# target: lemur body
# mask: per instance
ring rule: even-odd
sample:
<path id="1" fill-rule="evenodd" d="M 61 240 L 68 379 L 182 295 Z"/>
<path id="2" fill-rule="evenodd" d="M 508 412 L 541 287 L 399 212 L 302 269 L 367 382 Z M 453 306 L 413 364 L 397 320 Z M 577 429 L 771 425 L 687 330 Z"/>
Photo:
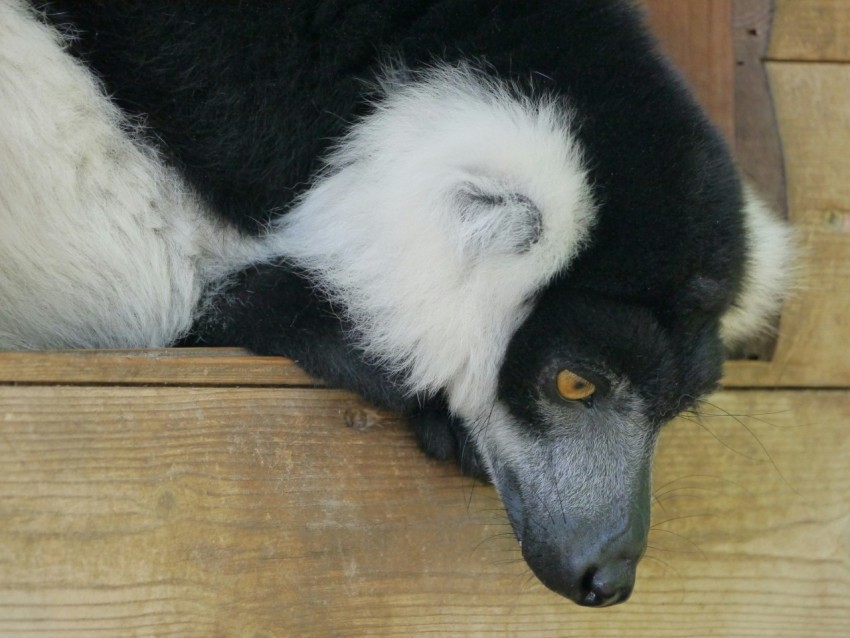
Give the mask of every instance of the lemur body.
<path id="1" fill-rule="evenodd" d="M 547 586 L 584 605 L 607 605 L 628 598 L 648 531 L 650 465 L 660 426 L 717 385 L 725 347 L 759 330 L 776 311 L 785 289 L 788 233 L 742 185 L 723 141 L 658 51 L 631 3 L 618 0 L 500 2 L 474 0 L 209 2 L 1 2 L 0 14 L 0 348 L 156 347 L 185 344 L 229 345 L 291 357 L 315 375 L 409 416 L 423 448 L 439 457 L 457 456 L 466 470 L 495 482 L 530 567 Z"/>

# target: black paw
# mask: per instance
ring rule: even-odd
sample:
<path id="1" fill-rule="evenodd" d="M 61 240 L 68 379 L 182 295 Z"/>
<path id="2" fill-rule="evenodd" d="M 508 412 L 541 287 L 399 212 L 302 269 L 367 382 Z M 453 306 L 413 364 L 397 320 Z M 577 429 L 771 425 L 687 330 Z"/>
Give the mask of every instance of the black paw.
<path id="1" fill-rule="evenodd" d="M 408 419 L 421 449 L 427 454 L 439 460 L 447 460 L 456 459 L 463 473 L 479 480 L 490 482 L 484 465 L 473 442 L 464 428 L 461 421 L 451 416 L 445 408 L 438 407 L 434 408 L 426 408 L 409 415 Z"/>

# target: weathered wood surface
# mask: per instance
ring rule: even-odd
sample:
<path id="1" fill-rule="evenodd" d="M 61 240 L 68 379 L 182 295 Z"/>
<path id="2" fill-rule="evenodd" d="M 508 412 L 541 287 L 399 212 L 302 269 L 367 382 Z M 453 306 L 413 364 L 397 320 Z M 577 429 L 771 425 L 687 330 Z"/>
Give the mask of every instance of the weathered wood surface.
<path id="1" fill-rule="evenodd" d="M 454 467 L 425 459 L 396 418 L 364 406 L 345 393 L 327 390 L 254 388 L 4 387 L 0 396 L 0 636 L 144 636 L 221 637 L 474 635 L 481 636 L 846 636 L 850 630 L 850 427 L 850 393 L 842 391 L 723 393 L 703 407 L 702 426 L 682 420 L 665 431 L 657 460 L 653 532 L 632 601 L 607 611 L 581 609 L 544 590 L 526 571 L 493 490 L 458 476 Z"/>
<path id="2" fill-rule="evenodd" d="M 782 145 L 765 62 L 772 37 L 776 0 L 734 0 L 733 32 L 735 47 L 735 129 L 734 146 L 735 156 L 746 179 L 781 217 L 787 218 L 787 192 Z"/>
<path id="3" fill-rule="evenodd" d="M 850 62 L 850 3 L 846 0 L 778 0 L 778 10 L 777 19 L 770 49 L 770 58 L 776 60 L 830 62 Z"/>
<path id="4" fill-rule="evenodd" d="M 258 357 L 238 348 L 193 348 L 121 351 L 108 350 L 44 352 L 0 352 L 0 383 L 33 384 L 41 385 L 60 384 L 155 385 L 159 384 L 197 386 L 310 386 L 321 385 L 288 359 L 276 357 Z"/>

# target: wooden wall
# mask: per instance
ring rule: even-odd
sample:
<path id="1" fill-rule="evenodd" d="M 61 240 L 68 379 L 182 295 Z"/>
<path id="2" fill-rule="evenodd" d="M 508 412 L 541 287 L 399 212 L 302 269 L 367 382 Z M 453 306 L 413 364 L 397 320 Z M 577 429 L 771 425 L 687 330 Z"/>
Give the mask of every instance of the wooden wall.
<path id="1" fill-rule="evenodd" d="M 809 637 L 850 636 L 850 320 L 850 5 L 845 0 L 781 0 L 767 64 L 786 158 L 790 214 L 807 257 L 799 289 L 786 307 L 774 360 L 730 364 L 725 390 L 712 397 L 699 419 L 680 419 L 664 431 L 657 459 L 650 549 L 639 570 L 637 589 L 628 604 L 605 610 L 584 610 L 548 592 L 527 572 L 493 490 L 460 477 L 453 466 L 425 459 L 397 417 L 372 409 L 345 393 L 320 387 L 283 359 L 249 357 L 237 350 L 0 354 L 0 637 L 159 636 L 265 638 L 289 636 L 754 636 Z"/>

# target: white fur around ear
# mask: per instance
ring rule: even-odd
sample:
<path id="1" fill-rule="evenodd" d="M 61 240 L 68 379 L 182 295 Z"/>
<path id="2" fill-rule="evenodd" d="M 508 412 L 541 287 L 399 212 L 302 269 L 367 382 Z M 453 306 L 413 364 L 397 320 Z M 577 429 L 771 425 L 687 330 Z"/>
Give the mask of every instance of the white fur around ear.
<path id="1" fill-rule="evenodd" d="M 570 128 L 570 116 L 564 105 L 548 97 L 528 98 L 483 73 L 463 64 L 439 67 L 423 73 L 391 72 L 382 84 L 386 94 L 373 113 L 355 125 L 330 158 L 327 169 L 295 209 L 282 219 L 273 238 L 277 251 L 314 273 L 322 286 L 347 311 L 358 331 L 355 337 L 368 356 L 406 375 L 410 392 L 426 392 L 446 388 L 452 408 L 460 415 L 476 414 L 493 401 L 499 367 L 510 338 L 526 314 L 529 297 L 576 256 L 587 237 L 595 214 L 580 150 Z"/>
<path id="2" fill-rule="evenodd" d="M 745 187 L 744 198 L 744 210 L 747 250 L 744 278 L 738 297 L 722 320 L 721 334 L 726 347 L 733 347 L 745 340 L 770 330 L 772 321 L 780 312 L 782 303 L 788 292 L 795 266 L 795 253 L 792 231 L 786 223 L 776 218 L 763 201 L 750 187 Z"/>

